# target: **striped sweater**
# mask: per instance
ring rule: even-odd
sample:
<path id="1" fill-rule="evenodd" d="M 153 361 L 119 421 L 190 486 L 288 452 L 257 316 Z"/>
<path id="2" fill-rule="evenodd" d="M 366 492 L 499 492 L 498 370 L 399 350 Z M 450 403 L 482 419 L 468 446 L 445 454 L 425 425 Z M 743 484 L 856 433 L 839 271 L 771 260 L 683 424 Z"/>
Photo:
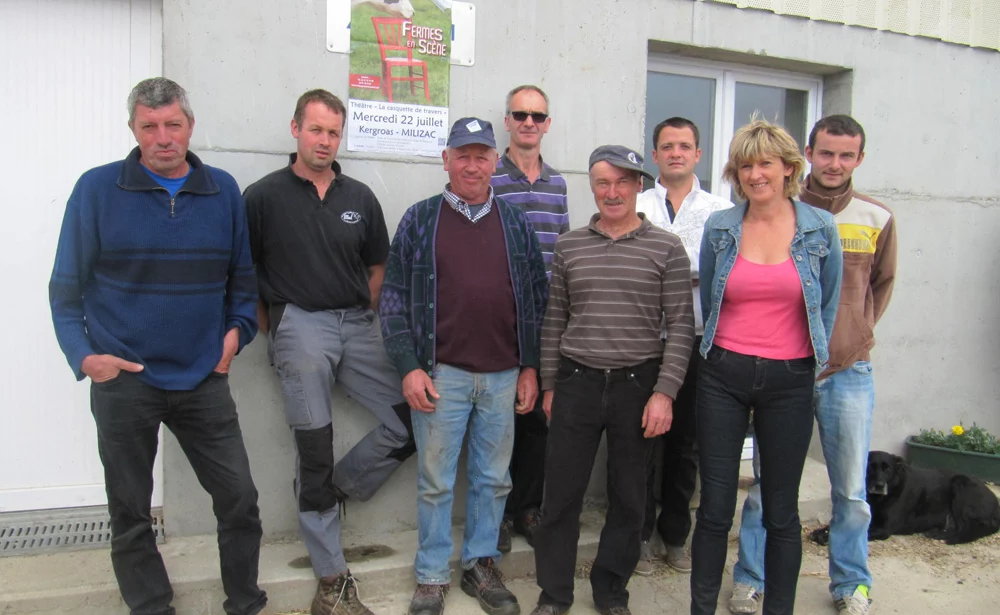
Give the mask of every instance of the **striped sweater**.
<path id="1" fill-rule="evenodd" d="M 547 274 L 551 277 L 551 266 L 555 245 L 559 235 L 570 230 L 567 200 L 567 186 L 563 177 L 547 164 L 541 161 L 542 169 L 538 178 L 533 184 L 508 156 L 505 152 L 499 159 L 496 169 L 491 180 L 495 196 L 521 208 L 533 226 L 541 248 Z"/>
<path id="2" fill-rule="evenodd" d="M 193 171 L 174 198 L 140 167 L 138 147 L 126 159 L 87 171 L 76 184 L 66 208 L 49 288 L 50 302 L 57 340 L 78 380 L 85 377 L 80 367 L 86 355 L 110 354 L 145 366 L 138 379 L 164 390 L 191 390 L 207 377 L 221 359 L 225 332 L 236 327 L 242 349 L 256 334 L 256 281 L 251 261 L 243 203 L 238 186 L 229 173 L 203 164 L 193 153 L 186 154 Z"/>
<path id="3" fill-rule="evenodd" d="M 654 390 L 674 398 L 684 379 L 694 339 L 694 321 L 689 259 L 679 237 L 654 226 L 644 218 L 637 229 L 615 240 L 596 228 L 599 214 L 594 214 L 588 227 L 574 230 L 560 237 L 555 248 L 548 306 L 542 330 L 542 390 L 552 390 L 561 355 L 592 368 L 612 369 L 636 365 L 650 359 L 662 358 L 659 377 Z M 665 323 L 667 335 L 665 344 L 661 339 L 661 321 Z"/>

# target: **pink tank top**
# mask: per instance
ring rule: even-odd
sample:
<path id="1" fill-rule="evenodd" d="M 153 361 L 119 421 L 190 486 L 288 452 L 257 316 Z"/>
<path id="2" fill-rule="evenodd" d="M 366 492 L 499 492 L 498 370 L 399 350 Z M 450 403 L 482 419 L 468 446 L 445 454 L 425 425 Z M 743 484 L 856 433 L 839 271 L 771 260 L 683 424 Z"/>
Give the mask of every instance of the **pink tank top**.
<path id="1" fill-rule="evenodd" d="M 742 354 L 780 360 L 804 358 L 813 355 L 802 285 L 796 268 L 791 258 L 777 265 L 762 265 L 751 262 L 738 255 L 725 287 L 713 344 L 725 349 Z"/>

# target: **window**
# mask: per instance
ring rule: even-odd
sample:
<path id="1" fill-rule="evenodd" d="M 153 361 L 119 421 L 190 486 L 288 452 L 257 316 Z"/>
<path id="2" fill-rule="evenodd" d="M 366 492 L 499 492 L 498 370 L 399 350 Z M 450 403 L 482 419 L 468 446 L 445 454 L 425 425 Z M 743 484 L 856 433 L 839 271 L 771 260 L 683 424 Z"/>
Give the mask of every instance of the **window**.
<path id="1" fill-rule="evenodd" d="M 765 119 L 775 122 L 786 128 L 804 150 L 809 131 L 821 115 L 822 80 L 818 77 L 730 64 L 695 60 L 651 57 L 647 74 L 646 127 L 644 147 L 646 169 L 656 177 L 658 170 L 650 154 L 653 148 L 652 132 L 657 123 L 669 117 L 680 116 L 691 120 L 699 127 L 702 158 L 694 171 L 704 189 L 719 196 L 732 199 L 731 187 L 722 180 L 722 169 L 728 157 L 728 148 L 735 130 L 748 122 L 755 112 Z"/>

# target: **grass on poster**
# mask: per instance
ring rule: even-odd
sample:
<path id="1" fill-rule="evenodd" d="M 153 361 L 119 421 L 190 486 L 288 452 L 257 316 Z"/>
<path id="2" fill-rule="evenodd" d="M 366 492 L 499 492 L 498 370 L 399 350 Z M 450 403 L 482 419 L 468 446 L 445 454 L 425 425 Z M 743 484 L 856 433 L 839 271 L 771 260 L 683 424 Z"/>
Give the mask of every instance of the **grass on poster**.
<path id="1" fill-rule="evenodd" d="M 429 0 L 411 0 L 418 18 L 416 25 L 442 29 L 448 54 L 444 56 L 423 55 L 414 50 L 413 58 L 427 62 L 428 80 L 432 106 L 449 107 L 449 84 L 451 33 L 451 14 L 441 10 Z M 372 17 L 390 17 L 366 4 L 352 7 L 350 73 L 357 74 L 380 76 L 385 86 L 385 78 L 382 74 L 381 59 Z M 427 105 L 421 81 L 415 82 L 415 94 L 411 94 L 409 83 L 396 80 L 393 84 L 393 102 Z M 362 100 L 386 100 L 385 90 L 350 88 L 350 98 Z M 408 74 L 406 68 L 396 68 L 392 71 L 396 76 Z M 403 55 L 399 52 L 392 55 Z"/>

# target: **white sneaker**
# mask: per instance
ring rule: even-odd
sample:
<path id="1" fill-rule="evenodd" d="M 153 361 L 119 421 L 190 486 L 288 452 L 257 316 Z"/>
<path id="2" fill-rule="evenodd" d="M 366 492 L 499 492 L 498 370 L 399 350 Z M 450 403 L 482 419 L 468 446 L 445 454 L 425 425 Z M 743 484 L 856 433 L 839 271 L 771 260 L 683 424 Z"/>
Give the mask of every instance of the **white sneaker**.
<path id="1" fill-rule="evenodd" d="M 758 591 L 750 585 L 738 583 L 734 587 L 732 595 L 729 602 L 729 609 L 731 613 L 740 614 L 752 614 L 757 612 L 762 601 L 763 597 L 763 593 Z"/>
<path id="2" fill-rule="evenodd" d="M 872 601 L 865 595 L 861 588 L 857 588 L 851 596 L 841 598 L 835 601 L 839 613 L 850 615 L 868 615 L 871 611 L 871 605 Z"/>
<path id="3" fill-rule="evenodd" d="M 642 541 L 640 548 L 640 558 L 633 573 L 642 576 L 650 576 L 653 572 L 653 557 L 650 541 Z"/>

